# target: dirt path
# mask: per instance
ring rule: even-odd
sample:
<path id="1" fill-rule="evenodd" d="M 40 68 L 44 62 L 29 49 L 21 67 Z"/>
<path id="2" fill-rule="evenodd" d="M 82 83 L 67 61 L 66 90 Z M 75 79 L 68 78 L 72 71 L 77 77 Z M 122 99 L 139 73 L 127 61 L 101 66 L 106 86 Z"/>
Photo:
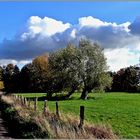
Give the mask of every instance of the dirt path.
<path id="1" fill-rule="evenodd" d="M 1 111 L 0 114 L 0 139 L 8 139 L 12 137 L 10 137 L 8 132 L 4 126 L 4 123 L 2 118 L 1 117 Z"/>
<path id="2" fill-rule="evenodd" d="M 1 110 L 0 113 L 0 139 L 11 139 L 10 135 L 9 134 L 4 125 L 4 122 L 1 116 Z M 2 93 L 0 91 L 0 97 Z"/>

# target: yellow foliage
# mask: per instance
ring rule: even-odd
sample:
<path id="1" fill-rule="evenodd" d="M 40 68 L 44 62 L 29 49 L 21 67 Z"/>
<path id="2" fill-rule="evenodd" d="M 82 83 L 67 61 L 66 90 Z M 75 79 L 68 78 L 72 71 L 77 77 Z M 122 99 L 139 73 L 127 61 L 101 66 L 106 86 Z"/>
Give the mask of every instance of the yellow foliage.
<path id="1" fill-rule="evenodd" d="M 0 89 L 1 91 L 4 87 L 3 81 L 0 81 Z"/>
<path id="2" fill-rule="evenodd" d="M 33 64 L 37 66 L 40 70 L 45 70 L 45 72 L 48 68 L 48 54 L 45 54 L 37 57 L 33 60 Z"/>

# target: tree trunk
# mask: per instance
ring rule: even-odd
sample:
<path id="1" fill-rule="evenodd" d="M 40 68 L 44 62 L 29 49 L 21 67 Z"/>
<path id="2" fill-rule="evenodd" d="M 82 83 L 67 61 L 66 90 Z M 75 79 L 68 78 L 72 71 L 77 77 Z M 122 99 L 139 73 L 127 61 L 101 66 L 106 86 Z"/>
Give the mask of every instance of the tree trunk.
<path id="1" fill-rule="evenodd" d="M 87 98 L 88 92 L 86 88 L 84 88 L 81 95 L 81 99 L 86 100 Z"/>
<path id="2" fill-rule="evenodd" d="M 75 89 L 72 89 L 66 96 L 66 98 L 70 98 L 70 97 L 75 91 Z"/>
<path id="3" fill-rule="evenodd" d="M 50 100 L 52 99 L 52 93 L 47 93 L 47 99 Z"/>

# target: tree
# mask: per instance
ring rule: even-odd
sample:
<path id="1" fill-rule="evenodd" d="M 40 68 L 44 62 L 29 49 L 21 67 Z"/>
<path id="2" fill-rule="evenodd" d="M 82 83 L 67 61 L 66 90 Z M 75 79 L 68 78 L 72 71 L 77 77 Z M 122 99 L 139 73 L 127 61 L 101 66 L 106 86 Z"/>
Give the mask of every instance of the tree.
<path id="1" fill-rule="evenodd" d="M 20 72 L 18 66 L 15 65 L 15 66 L 12 64 L 8 64 L 4 70 L 3 75 L 3 79 L 5 90 L 7 93 L 18 92 L 19 86 L 19 76 Z"/>
<path id="2" fill-rule="evenodd" d="M 14 65 L 12 64 L 8 64 L 5 69 L 4 72 L 3 80 L 4 82 L 5 90 L 7 93 L 11 93 L 13 89 L 13 76 L 12 78 L 14 71 Z"/>
<path id="3" fill-rule="evenodd" d="M 0 91 L 4 89 L 3 78 L 3 69 L 0 65 Z"/>
<path id="4" fill-rule="evenodd" d="M 120 69 L 113 77 L 112 91 L 123 91 L 123 87 L 122 84 L 123 86 L 124 77 L 125 69 Z"/>
<path id="5" fill-rule="evenodd" d="M 0 65 L 0 81 L 2 81 L 3 75 L 3 69 Z"/>
<path id="6" fill-rule="evenodd" d="M 111 91 L 112 79 L 112 78 L 108 72 L 104 72 L 100 75 L 99 82 L 99 86 L 98 87 L 100 88 L 97 88 L 101 91 L 107 91 L 105 92 L 110 91 Z"/>
<path id="7" fill-rule="evenodd" d="M 32 63 L 25 65 L 21 70 L 20 76 L 21 78 L 21 83 L 25 83 L 21 86 L 22 88 L 22 92 L 46 92 L 46 90 L 48 86 L 47 82 L 48 80 L 49 73 L 48 66 L 48 55 L 46 54 L 44 55 L 42 55 L 35 58 L 32 62 Z"/>
<path id="8" fill-rule="evenodd" d="M 130 66 L 130 67 L 123 69 L 119 70 L 113 78 L 112 90 L 114 91 L 118 91 L 131 92 L 137 92 L 139 88 L 140 78 L 140 69 L 135 67 Z"/>
<path id="9" fill-rule="evenodd" d="M 20 71 L 17 65 L 15 65 L 14 68 L 12 78 L 13 83 L 13 87 L 12 92 L 16 92 L 14 93 L 20 92 Z"/>
<path id="10" fill-rule="evenodd" d="M 139 79 L 140 71 L 138 70 L 134 67 L 131 66 L 129 67 L 125 70 L 124 78 L 125 80 L 123 84 L 123 89 L 124 87 L 125 91 L 132 92 L 137 92 L 139 81 Z"/>
<path id="11" fill-rule="evenodd" d="M 114 76 L 116 75 L 116 72 L 108 71 L 107 74 L 109 77 L 107 80 L 110 80 L 109 85 L 106 86 L 105 89 L 106 92 L 112 91 L 113 86 L 112 88 Z"/>
<path id="12" fill-rule="evenodd" d="M 87 94 L 93 89 L 97 88 L 104 89 L 108 84 L 108 87 L 111 82 L 111 80 L 106 72 L 107 68 L 106 64 L 106 60 L 104 56 L 103 51 L 97 44 L 94 44 L 88 40 L 81 40 L 78 47 L 74 47 L 74 46 L 70 44 L 65 48 L 60 50 L 60 51 L 52 53 L 49 58 L 49 63 L 53 79 L 52 82 L 52 92 L 68 91 L 68 97 L 77 89 L 80 87 L 84 90 L 81 95 L 82 100 L 87 98 Z"/>
<path id="13" fill-rule="evenodd" d="M 0 81 L 0 90 L 1 92 L 4 88 L 4 86 L 3 81 Z"/>
<path id="14" fill-rule="evenodd" d="M 104 76 L 108 76 L 104 73 L 107 71 L 106 58 L 104 56 L 103 49 L 99 48 L 101 47 L 96 44 L 93 44 L 91 41 L 87 40 L 81 40 L 79 43 L 79 48 L 78 46 L 79 52 L 79 54 L 78 54 L 80 62 L 78 70 L 79 72 L 79 74 L 83 83 L 83 90 L 81 95 L 81 99 L 86 99 L 89 92 L 91 92 L 92 89 L 103 86 L 102 80 Z M 104 86 L 105 86 L 107 78 L 104 78 Z"/>
<path id="15" fill-rule="evenodd" d="M 36 88 L 37 88 L 35 82 L 36 84 L 37 80 L 35 77 L 36 77 L 35 68 L 33 64 L 32 63 L 28 63 L 30 64 L 26 64 L 21 70 L 20 75 L 21 91 L 24 92 L 35 92 L 36 91 L 37 93 Z"/>
<path id="16" fill-rule="evenodd" d="M 46 71 L 48 68 L 48 59 L 49 55 L 48 54 L 44 54 L 44 55 L 39 56 L 34 59 L 32 63 L 34 64 L 32 65 L 34 65 L 41 71 Z"/>
<path id="17" fill-rule="evenodd" d="M 79 60 L 78 55 L 77 57 L 78 52 L 77 48 L 72 45 L 73 44 L 67 44 L 69 45 L 65 48 L 51 54 L 50 53 L 49 61 L 50 69 L 52 77 L 52 90 L 50 94 L 50 95 L 54 92 L 67 91 L 68 93 L 66 97 L 70 97 L 78 87 L 80 83 L 80 78 L 78 74 L 79 74 L 78 70 Z"/>
<path id="18" fill-rule="evenodd" d="M 35 69 L 36 76 L 35 74 L 36 82 L 36 86 L 37 86 L 39 91 L 42 92 L 46 92 L 46 89 L 47 91 L 49 85 L 47 84 L 49 83 L 48 80 L 50 80 L 50 72 L 48 63 L 48 59 L 49 55 L 48 54 L 44 54 L 44 55 L 39 56 L 34 59 L 32 63 L 34 65 Z"/>

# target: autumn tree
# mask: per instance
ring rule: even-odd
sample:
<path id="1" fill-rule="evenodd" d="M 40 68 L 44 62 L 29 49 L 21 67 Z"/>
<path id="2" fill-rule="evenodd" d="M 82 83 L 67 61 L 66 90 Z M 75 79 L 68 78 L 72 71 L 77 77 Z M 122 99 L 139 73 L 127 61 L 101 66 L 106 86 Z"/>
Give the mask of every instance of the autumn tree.
<path id="1" fill-rule="evenodd" d="M 43 92 L 47 92 L 47 87 L 49 86 L 50 78 L 49 80 L 50 76 L 50 72 L 48 63 L 48 59 L 49 55 L 48 54 L 44 54 L 44 55 L 39 56 L 34 59 L 32 63 L 34 65 L 35 69 L 35 73 L 36 73 L 35 77 L 36 81 L 36 86 L 37 86 L 39 91 Z"/>
<path id="2" fill-rule="evenodd" d="M 48 84 L 47 86 L 47 83 L 49 75 L 48 64 L 48 54 L 44 54 L 46 55 L 42 55 L 35 58 L 32 62 L 33 63 L 26 64 L 21 70 L 20 76 L 21 78 L 21 83 L 25 83 L 20 87 L 22 87 L 22 91 L 25 92 L 46 92 Z"/>

